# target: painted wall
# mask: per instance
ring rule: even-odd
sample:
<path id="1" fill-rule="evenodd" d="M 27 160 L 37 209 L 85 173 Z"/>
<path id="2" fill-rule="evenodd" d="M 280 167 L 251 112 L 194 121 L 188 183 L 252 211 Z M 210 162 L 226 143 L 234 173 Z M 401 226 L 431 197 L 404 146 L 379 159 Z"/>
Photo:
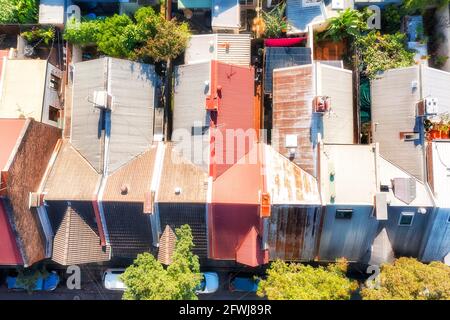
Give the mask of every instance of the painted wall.
<path id="1" fill-rule="evenodd" d="M 324 261 L 333 261 L 338 258 L 344 257 L 351 261 L 362 261 L 368 253 L 376 233 L 378 222 L 372 215 L 373 207 L 365 205 L 326 205 L 319 249 L 319 260 Z M 335 219 L 336 209 L 353 209 L 353 215 L 351 219 Z"/>

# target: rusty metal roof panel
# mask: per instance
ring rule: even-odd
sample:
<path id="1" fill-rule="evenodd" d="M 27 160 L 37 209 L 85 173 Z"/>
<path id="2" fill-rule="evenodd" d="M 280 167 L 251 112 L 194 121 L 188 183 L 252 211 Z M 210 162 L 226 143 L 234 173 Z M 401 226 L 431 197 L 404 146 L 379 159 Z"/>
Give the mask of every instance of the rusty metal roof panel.
<path id="1" fill-rule="evenodd" d="M 271 202 L 274 204 L 320 204 L 321 202 L 317 180 L 311 175 L 273 149 L 271 146 L 265 145 L 265 167 L 267 191 L 271 197 Z"/>
<path id="2" fill-rule="evenodd" d="M 311 135 L 311 128 L 313 123 L 312 102 L 315 94 L 314 81 L 314 69 L 313 65 L 306 65 L 306 66 L 286 68 L 274 70 L 273 102 L 272 125 L 272 144 L 275 149 L 284 156 L 292 158 L 295 163 L 312 175 L 316 177 L 316 156 Z M 290 145 L 286 144 L 288 137 L 293 137 L 297 144 Z M 295 151 L 294 157 L 291 156 L 291 151 Z"/>

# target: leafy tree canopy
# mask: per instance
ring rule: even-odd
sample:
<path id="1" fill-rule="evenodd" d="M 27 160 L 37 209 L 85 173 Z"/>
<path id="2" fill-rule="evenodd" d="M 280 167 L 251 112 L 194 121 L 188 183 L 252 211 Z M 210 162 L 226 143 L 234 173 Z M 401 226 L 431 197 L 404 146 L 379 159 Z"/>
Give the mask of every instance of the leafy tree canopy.
<path id="1" fill-rule="evenodd" d="M 125 273 L 121 276 L 127 288 L 123 296 L 123 300 L 197 300 L 195 290 L 200 283 L 201 278 L 200 273 L 200 267 L 198 257 L 192 253 L 193 243 L 193 239 L 190 227 L 188 225 L 184 225 L 175 230 L 177 240 L 172 259 L 172 263 L 166 268 L 149 253 L 143 253 L 138 255 L 133 264 L 126 269 Z"/>
<path id="2" fill-rule="evenodd" d="M 359 51 L 362 63 L 362 69 L 364 74 L 369 78 L 374 78 L 378 73 L 389 69 L 412 66 L 415 63 L 414 58 L 414 53 L 405 47 L 406 35 L 399 32 L 392 34 L 383 34 L 373 31 L 366 35 L 367 36 L 360 37 L 355 41 Z"/>
<path id="3" fill-rule="evenodd" d="M 25 24 L 28 23 L 36 23 L 38 20 L 38 0 L 0 0 L 0 24 L 17 23 Z"/>
<path id="4" fill-rule="evenodd" d="M 105 54 L 113 57 L 124 58 L 135 60 L 140 59 L 150 59 L 153 61 L 164 61 L 175 58 L 185 50 L 190 34 L 187 24 L 175 22 L 175 20 L 167 21 L 151 7 L 142 7 L 135 12 L 133 19 L 126 15 L 116 15 L 102 19 L 83 21 L 79 23 L 72 22 L 67 25 L 64 36 L 67 41 L 81 46 L 96 45 L 99 51 Z"/>
<path id="5" fill-rule="evenodd" d="M 257 294 L 262 297 L 266 296 L 270 300 L 346 300 L 350 299 L 351 293 L 357 288 L 357 284 L 346 277 L 346 273 L 348 264 L 346 260 L 341 260 L 334 264 L 324 267 L 320 266 L 316 268 L 308 265 L 298 264 L 293 263 L 289 264 L 280 260 L 273 262 L 267 272 L 267 279 L 260 281 L 258 288 Z"/>
<path id="6" fill-rule="evenodd" d="M 450 4 L 450 0 L 404 0 L 403 4 L 403 8 L 407 10 L 410 13 L 414 13 L 418 11 L 423 12 L 428 8 L 435 7 L 442 7 Z"/>
<path id="7" fill-rule="evenodd" d="M 379 282 L 380 284 L 379 288 L 368 286 L 362 289 L 361 294 L 363 299 L 370 300 L 450 300 L 450 267 L 440 262 L 433 262 L 429 264 L 424 264 L 412 258 L 403 257 L 398 259 L 392 264 L 388 264 L 382 265 Z"/>
<path id="8" fill-rule="evenodd" d="M 367 20 L 370 16 L 367 11 L 360 11 L 351 9 L 347 9 L 344 11 L 340 12 L 338 16 L 331 18 L 329 22 L 329 26 L 327 28 L 323 33 L 319 34 L 319 39 L 326 40 L 330 39 L 334 41 L 353 40 L 361 36 L 364 32 L 368 30 Z"/>

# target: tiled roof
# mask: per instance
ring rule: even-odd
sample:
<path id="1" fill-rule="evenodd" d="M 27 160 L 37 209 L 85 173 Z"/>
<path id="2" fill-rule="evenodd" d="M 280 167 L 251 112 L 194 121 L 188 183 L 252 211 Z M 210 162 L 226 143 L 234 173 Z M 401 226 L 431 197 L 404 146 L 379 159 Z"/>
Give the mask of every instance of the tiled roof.
<path id="1" fill-rule="evenodd" d="M 43 190 L 46 200 L 64 200 L 68 201 L 73 200 L 84 200 L 89 201 L 94 199 L 100 182 L 100 176 L 95 170 L 68 141 L 64 141 L 59 152 L 45 184 Z"/>
<path id="2" fill-rule="evenodd" d="M 149 191 L 155 162 L 155 158 L 157 149 L 156 145 L 153 145 L 145 152 L 129 162 L 107 178 L 105 190 L 102 197 L 103 201 L 128 202 L 143 202 L 145 197 L 145 193 Z M 121 189 L 127 188 L 126 193 Z"/>
<path id="3" fill-rule="evenodd" d="M 175 249 L 176 243 L 176 236 L 172 228 L 168 225 L 167 224 L 162 235 L 160 239 L 160 242 L 158 252 L 158 261 L 166 265 L 170 265 L 172 263 L 172 259 L 173 253 Z"/>
<path id="4" fill-rule="evenodd" d="M 188 160 L 180 156 L 171 144 L 167 144 L 165 150 L 164 160 L 157 201 L 160 202 L 206 203 L 206 196 L 208 184 L 208 177 L 207 173 L 197 166 L 193 164 Z M 178 193 L 175 191 L 181 191 Z"/>
<path id="5" fill-rule="evenodd" d="M 101 247 L 99 237 L 92 210 L 92 204 L 88 202 L 76 203 L 67 206 L 65 212 L 61 212 L 63 216 L 60 224 L 56 231 L 54 239 L 52 259 L 56 262 L 63 265 L 67 265 L 88 263 L 106 261 L 110 259 L 110 250 L 109 246 Z M 86 216 L 90 210 L 91 217 Z M 91 209 L 88 208 L 91 204 Z"/>

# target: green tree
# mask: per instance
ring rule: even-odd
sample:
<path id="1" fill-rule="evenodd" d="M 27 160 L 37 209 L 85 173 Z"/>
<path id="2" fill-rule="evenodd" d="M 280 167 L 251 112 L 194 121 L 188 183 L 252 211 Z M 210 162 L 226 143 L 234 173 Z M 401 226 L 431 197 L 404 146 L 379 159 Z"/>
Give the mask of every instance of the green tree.
<path id="1" fill-rule="evenodd" d="M 348 40 L 353 40 L 357 38 L 362 35 L 362 33 L 368 30 L 367 20 L 369 16 L 367 12 L 360 11 L 351 9 L 347 9 L 339 13 L 339 15 L 330 19 L 329 24 L 326 30 L 319 35 L 319 39 L 324 40 L 340 41 L 350 39 Z"/>
<path id="2" fill-rule="evenodd" d="M 114 16 L 108 17 L 98 26 L 98 33 L 96 37 L 97 41 L 98 50 L 108 56 L 122 58 L 128 58 L 134 50 L 136 40 L 135 39 L 135 34 L 136 36 L 134 25 L 132 19 L 126 15 L 119 15 L 115 14 Z"/>
<path id="3" fill-rule="evenodd" d="M 257 294 L 262 297 L 266 296 L 270 300 L 346 300 L 350 299 L 351 294 L 357 287 L 356 282 L 352 281 L 345 276 L 348 264 L 346 260 L 340 260 L 336 263 L 325 267 L 320 266 L 316 268 L 308 265 L 299 264 L 293 263 L 289 264 L 280 260 L 273 262 L 267 272 L 267 279 L 260 281 L 258 288 Z"/>
<path id="4" fill-rule="evenodd" d="M 17 19 L 19 23 L 23 24 L 32 23 L 36 23 L 38 20 L 38 7 L 39 1 L 37 0 L 15 0 L 17 9 Z"/>
<path id="5" fill-rule="evenodd" d="M 17 23 L 17 13 L 15 4 L 13 0 L 0 0 L 0 24 L 15 23 Z"/>
<path id="6" fill-rule="evenodd" d="M 392 264 L 381 265 L 381 269 L 379 282 L 380 286 L 378 288 L 368 284 L 361 290 L 362 298 L 368 300 L 450 300 L 450 267 L 440 262 L 433 262 L 429 264 L 422 263 L 413 258 L 408 258 L 404 257 L 398 259 Z"/>
<path id="7" fill-rule="evenodd" d="M 145 59 L 149 57 L 156 62 L 173 60 L 181 54 L 186 49 L 190 35 L 189 26 L 185 23 L 180 23 L 173 19 L 169 21 L 161 19 L 161 20 L 156 26 L 156 33 L 154 37 L 147 40 L 144 46 L 136 51 L 138 57 Z"/>
<path id="8" fill-rule="evenodd" d="M 78 45 L 83 47 L 89 45 L 95 45 L 97 42 L 97 38 L 99 31 L 99 26 L 104 21 L 100 20 L 93 20 L 83 21 L 78 23 L 74 21 L 76 20 L 72 19 L 66 23 L 66 27 L 64 33 L 64 39 L 71 43 Z"/>
<path id="9" fill-rule="evenodd" d="M 192 253 L 193 243 L 193 239 L 190 227 L 186 224 L 175 230 L 177 238 L 176 244 L 172 259 L 172 263 L 166 268 L 149 253 L 139 254 L 132 265 L 127 268 L 125 272 L 121 277 L 127 287 L 122 299 L 126 300 L 197 300 L 195 290 L 200 283 L 201 278 L 199 261 L 197 256 Z"/>
<path id="10" fill-rule="evenodd" d="M 404 0 L 403 4 L 403 8 L 409 13 L 422 12 L 426 11 L 426 9 L 434 7 L 442 7 L 450 4 L 450 0 Z"/>
<path id="11" fill-rule="evenodd" d="M 358 49 L 362 64 L 361 68 L 363 72 L 368 78 L 372 79 L 380 72 L 390 69 L 411 66 L 415 64 L 414 57 L 414 53 L 405 47 L 406 36 L 399 32 L 392 34 L 387 34 L 383 35 L 378 32 L 373 31 L 366 35 L 367 36 L 359 37 L 356 41 L 356 45 Z"/>

